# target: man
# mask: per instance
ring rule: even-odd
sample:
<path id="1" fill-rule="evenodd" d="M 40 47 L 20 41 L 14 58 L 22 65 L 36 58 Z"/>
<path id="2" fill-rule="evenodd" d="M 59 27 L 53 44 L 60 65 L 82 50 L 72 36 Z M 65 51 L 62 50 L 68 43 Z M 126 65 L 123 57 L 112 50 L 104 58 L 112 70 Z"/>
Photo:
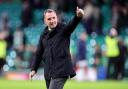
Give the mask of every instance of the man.
<path id="1" fill-rule="evenodd" d="M 29 75 L 30 78 L 32 78 L 36 73 L 40 63 L 42 59 L 44 63 L 44 75 L 46 82 L 47 89 L 63 89 L 63 87 L 65 83 L 69 77 L 71 78 L 75 76 L 76 75 L 72 65 L 69 48 L 70 42 L 70 38 L 71 34 L 75 29 L 78 24 L 82 18 L 84 14 L 84 11 L 81 9 L 77 7 L 76 14 L 72 21 L 67 25 L 58 22 L 58 18 L 55 11 L 51 9 L 47 9 L 44 13 L 44 21 L 47 26 L 44 31 L 44 32 L 40 37 L 39 45 L 38 46 L 36 55 L 36 59 L 32 68 L 32 70 Z"/>
<path id="2" fill-rule="evenodd" d="M 119 39 L 117 31 L 115 28 L 111 28 L 110 31 L 109 35 L 108 35 L 105 37 L 106 49 L 107 47 L 106 51 L 106 55 L 108 58 L 108 62 L 107 75 L 107 79 L 111 79 L 110 78 L 118 80 L 116 79 L 118 79 L 118 74 L 119 76 L 118 72 L 119 74 L 119 64 L 118 66 L 119 62 L 118 63 L 120 55 L 119 45 L 118 47 L 119 41 Z M 113 71 L 111 74 L 111 69 L 113 66 Z"/>

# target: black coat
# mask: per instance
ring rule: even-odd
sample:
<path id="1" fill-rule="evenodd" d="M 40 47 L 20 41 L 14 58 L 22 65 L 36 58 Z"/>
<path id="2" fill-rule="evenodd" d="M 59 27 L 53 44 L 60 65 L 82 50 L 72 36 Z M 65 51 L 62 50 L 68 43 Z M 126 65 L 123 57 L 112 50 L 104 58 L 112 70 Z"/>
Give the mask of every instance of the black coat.
<path id="1" fill-rule="evenodd" d="M 70 38 L 71 34 L 74 30 L 78 24 L 80 22 L 81 18 L 78 18 L 76 15 L 73 19 L 73 20 L 70 21 L 68 25 L 66 25 L 62 23 L 58 23 L 58 24 L 55 28 L 50 31 L 49 32 L 48 27 L 45 28 L 43 33 L 40 38 L 39 43 L 36 54 L 36 59 L 32 68 L 33 71 L 34 69 L 37 73 L 37 70 L 42 59 L 44 62 L 44 75 L 46 79 L 55 78 L 65 77 L 69 76 L 72 77 L 76 75 L 72 65 L 70 53 L 69 49 L 70 43 Z"/>

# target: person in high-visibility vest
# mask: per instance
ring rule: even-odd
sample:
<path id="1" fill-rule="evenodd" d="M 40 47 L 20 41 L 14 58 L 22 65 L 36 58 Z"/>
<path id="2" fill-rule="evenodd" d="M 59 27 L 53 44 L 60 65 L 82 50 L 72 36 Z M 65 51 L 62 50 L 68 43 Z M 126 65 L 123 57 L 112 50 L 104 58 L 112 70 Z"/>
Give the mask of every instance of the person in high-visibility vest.
<path id="1" fill-rule="evenodd" d="M 3 67 L 6 62 L 5 57 L 6 59 L 6 55 L 7 51 L 6 53 L 7 49 L 6 51 L 7 47 L 7 44 L 5 40 L 0 39 L 0 75 L 2 72 Z"/>
<path id="2" fill-rule="evenodd" d="M 106 36 L 105 40 L 106 44 L 106 55 L 108 58 L 108 64 L 107 73 L 107 77 L 108 79 L 111 78 L 117 79 L 118 75 L 118 63 L 120 51 L 119 52 L 118 41 L 118 36 L 117 32 L 115 28 L 111 28 L 110 30 L 110 34 Z M 111 71 L 112 66 L 113 66 L 113 71 Z M 113 72 L 111 73 L 109 72 Z M 112 76 L 110 75 L 112 74 Z"/>

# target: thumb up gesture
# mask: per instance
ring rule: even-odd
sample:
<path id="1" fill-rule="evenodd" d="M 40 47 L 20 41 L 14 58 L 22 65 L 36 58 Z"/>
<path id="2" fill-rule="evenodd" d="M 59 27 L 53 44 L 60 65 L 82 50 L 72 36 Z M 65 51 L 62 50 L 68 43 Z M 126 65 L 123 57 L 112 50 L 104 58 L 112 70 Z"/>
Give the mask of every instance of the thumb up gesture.
<path id="1" fill-rule="evenodd" d="M 82 18 L 84 14 L 84 13 L 83 9 L 82 9 L 78 7 L 76 9 L 77 18 L 78 17 Z"/>

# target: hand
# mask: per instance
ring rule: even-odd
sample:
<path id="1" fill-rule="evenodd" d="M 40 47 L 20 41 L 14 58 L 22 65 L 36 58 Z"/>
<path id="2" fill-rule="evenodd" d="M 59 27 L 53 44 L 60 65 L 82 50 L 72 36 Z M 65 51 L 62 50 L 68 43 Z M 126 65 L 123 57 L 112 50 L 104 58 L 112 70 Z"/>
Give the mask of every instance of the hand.
<path id="1" fill-rule="evenodd" d="M 30 72 L 29 74 L 29 78 L 31 81 L 32 78 L 36 73 L 34 70 Z"/>
<path id="2" fill-rule="evenodd" d="M 77 17 L 83 17 L 84 13 L 83 9 L 80 9 L 78 6 L 76 11 Z"/>

